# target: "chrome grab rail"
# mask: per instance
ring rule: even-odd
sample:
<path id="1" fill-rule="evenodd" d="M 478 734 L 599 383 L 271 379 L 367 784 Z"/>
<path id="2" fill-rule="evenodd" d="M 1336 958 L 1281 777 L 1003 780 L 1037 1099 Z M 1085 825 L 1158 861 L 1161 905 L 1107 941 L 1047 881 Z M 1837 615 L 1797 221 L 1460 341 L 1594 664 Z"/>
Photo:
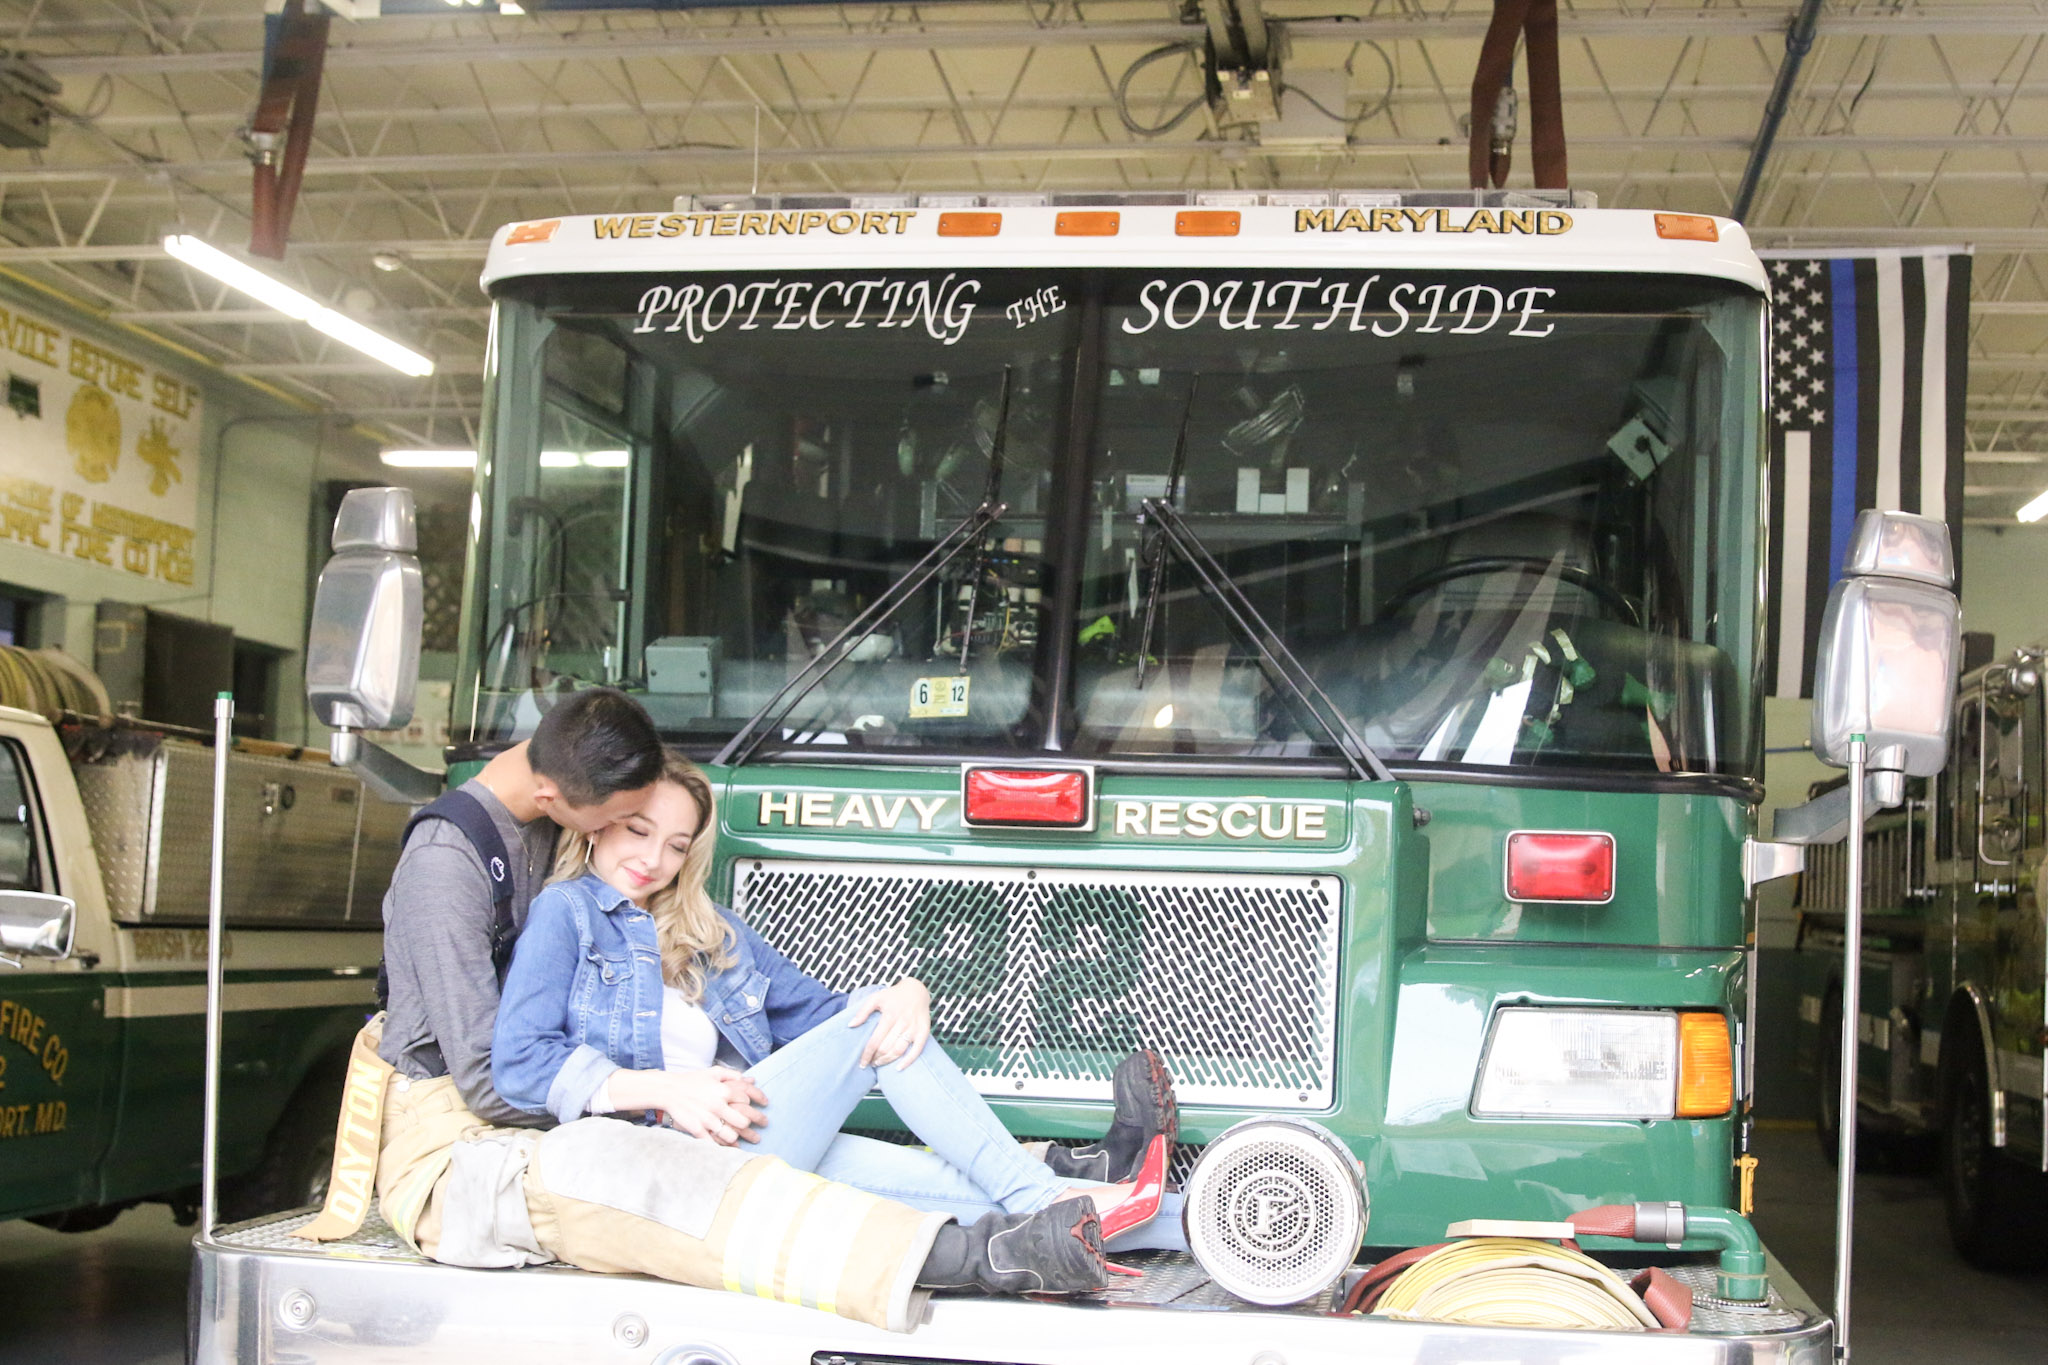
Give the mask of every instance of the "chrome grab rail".
<path id="1" fill-rule="evenodd" d="M 205 1034 L 203 1136 L 199 1238 L 210 1241 L 216 1225 L 223 977 L 222 949 L 224 906 L 223 887 L 227 766 L 232 742 L 231 725 L 235 706 L 230 692 L 220 692 L 215 701 L 215 760 L 210 889 L 208 916 Z"/>

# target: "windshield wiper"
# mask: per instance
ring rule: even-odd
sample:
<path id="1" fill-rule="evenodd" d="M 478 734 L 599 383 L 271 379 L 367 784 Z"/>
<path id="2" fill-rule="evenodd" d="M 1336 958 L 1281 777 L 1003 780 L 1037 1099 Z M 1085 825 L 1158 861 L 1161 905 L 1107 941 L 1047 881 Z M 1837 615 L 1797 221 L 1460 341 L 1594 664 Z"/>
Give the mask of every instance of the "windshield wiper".
<path id="1" fill-rule="evenodd" d="M 1393 781 L 1392 773 L 1352 727 L 1350 723 L 1190 529 L 1170 500 L 1147 498 L 1140 505 L 1164 545 L 1180 557 L 1219 606 L 1232 627 L 1256 651 L 1269 678 L 1298 704 L 1300 712 L 1324 730 L 1360 781 Z"/>
<path id="2" fill-rule="evenodd" d="M 1156 531 L 1149 539 L 1147 548 L 1151 563 L 1151 571 L 1138 645 L 1135 678 L 1135 687 L 1142 689 L 1146 678 L 1149 650 L 1165 575 L 1165 557 Z M 1198 372 L 1192 376 L 1170 464 L 1164 499 L 1169 505 L 1175 502 L 1184 468 L 1188 434 L 1200 376 Z"/>
<path id="3" fill-rule="evenodd" d="M 929 552 L 856 617 L 744 724 L 713 760 L 719 766 L 739 766 L 755 752 L 768 735 L 822 678 L 879 628 L 881 624 L 969 547 L 983 544 L 988 529 L 1004 515 L 1008 505 L 1000 502 L 984 502 L 939 540 Z"/>

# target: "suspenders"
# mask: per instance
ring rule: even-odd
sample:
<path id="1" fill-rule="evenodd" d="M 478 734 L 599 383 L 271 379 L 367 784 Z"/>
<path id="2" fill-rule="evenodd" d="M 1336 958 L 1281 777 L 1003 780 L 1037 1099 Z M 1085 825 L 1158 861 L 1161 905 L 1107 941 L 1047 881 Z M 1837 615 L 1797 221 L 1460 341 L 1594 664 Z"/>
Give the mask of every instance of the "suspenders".
<path id="1" fill-rule="evenodd" d="M 502 985 L 516 938 L 512 909 L 514 886 L 507 850 L 497 826 L 487 809 L 471 794 L 458 788 L 447 792 L 413 814 L 401 838 L 401 848 L 421 822 L 433 819 L 446 820 L 460 830 L 478 855 L 492 884 L 491 957 L 496 974 Z M 388 974 L 380 962 L 377 993 L 380 1007 L 388 1003 Z"/>

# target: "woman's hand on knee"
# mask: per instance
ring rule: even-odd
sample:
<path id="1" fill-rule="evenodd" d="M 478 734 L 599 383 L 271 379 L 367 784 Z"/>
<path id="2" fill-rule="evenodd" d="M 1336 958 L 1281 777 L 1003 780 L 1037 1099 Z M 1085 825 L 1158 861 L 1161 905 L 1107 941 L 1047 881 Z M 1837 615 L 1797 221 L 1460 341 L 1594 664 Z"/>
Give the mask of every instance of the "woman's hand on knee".
<path id="1" fill-rule="evenodd" d="M 759 1134 L 752 1130 L 765 1125 L 766 1096 L 748 1077 L 723 1066 L 698 1070 L 662 1073 L 666 1082 L 659 1106 L 672 1126 L 719 1145 L 736 1146 L 742 1141 L 759 1142 Z"/>
<path id="2" fill-rule="evenodd" d="M 879 1016 L 878 1022 L 861 1055 L 860 1064 L 864 1067 L 879 1067 L 896 1061 L 900 1068 L 907 1068 L 918 1056 L 931 1033 L 930 996 L 926 987 L 915 978 L 906 977 L 895 984 L 870 996 L 851 1011 L 849 1027 L 860 1027 L 870 1016 Z"/>

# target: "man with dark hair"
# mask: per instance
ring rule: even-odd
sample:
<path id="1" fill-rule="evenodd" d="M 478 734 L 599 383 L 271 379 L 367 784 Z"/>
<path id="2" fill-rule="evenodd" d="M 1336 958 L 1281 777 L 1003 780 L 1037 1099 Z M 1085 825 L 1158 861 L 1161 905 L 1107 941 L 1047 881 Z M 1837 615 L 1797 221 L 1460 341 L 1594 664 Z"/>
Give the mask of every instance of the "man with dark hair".
<path id="1" fill-rule="evenodd" d="M 623 793 L 641 794 L 657 780 L 663 767 L 659 737 L 647 713 L 626 694 L 611 688 L 590 688 L 562 699 L 546 714 L 531 739 L 499 756 L 483 771 L 486 778 L 496 766 L 524 752 L 523 763 L 536 779 L 532 791 L 541 813 L 551 814 L 562 826 L 589 834 L 612 822 L 609 817 L 590 827 L 551 810 L 560 801 L 572 811 L 599 808 Z M 516 782 L 517 763 L 507 763 L 505 774 Z M 634 800 L 629 809 L 638 810 L 639 801 Z"/>
<path id="2" fill-rule="evenodd" d="M 489 1057 L 502 975 L 528 906 L 548 878 L 558 828 L 591 835 L 638 811 L 662 770 L 659 734 L 644 709 L 615 688 L 592 688 L 558 699 L 527 740 L 493 757 L 477 776 L 425 808 L 413 821 L 383 904 L 389 999 L 379 1055 L 402 1077 L 415 1081 L 450 1076 L 469 1112 L 494 1125 L 531 1126 L 534 1117 L 503 1103 L 491 1087 Z"/>
<path id="3" fill-rule="evenodd" d="M 557 827 L 588 835 L 637 812 L 663 768 L 661 741 L 645 711 L 622 692 L 595 687 L 558 700 L 528 740 L 496 756 L 471 780 L 415 814 L 384 902 L 388 1005 L 359 1035 L 351 1058 L 326 1209 L 299 1235 L 330 1241 L 359 1229 L 373 1197 L 389 1225 L 420 1253 L 455 1266 L 508 1267 L 562 1260 L 598 1272 L 641 1272 L 708 1288 L 737 1288 L 903 1331 L 919 1320 L 923 1291 L 936 1287 L 1062 1292 L 1102 1287 L 1107 1275 L 1095 1209 L 1082 1197 L 1025 1215 L 989 1215 L 971 1227 L 793 1170 L 779 1160 L 695 1139 L 675 1129 L 591 1116 L 562 1126 L 508 1105 L 491 1086 L 490 1045 L 510 947 L 551 867 Z M 728 1105 L 765 1102 L 753 1084 L 734 1072 Z"/>

